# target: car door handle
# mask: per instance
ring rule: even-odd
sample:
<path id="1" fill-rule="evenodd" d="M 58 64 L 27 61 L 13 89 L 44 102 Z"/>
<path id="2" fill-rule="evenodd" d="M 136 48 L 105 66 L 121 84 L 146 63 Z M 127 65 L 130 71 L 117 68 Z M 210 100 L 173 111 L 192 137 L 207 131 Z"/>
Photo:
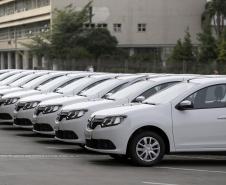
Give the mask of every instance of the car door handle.
<path id="1" fill-rule="evenodd" d="M 221 116 L 216 119 L 220 120 L 226 120 L 226 116 Z"/>

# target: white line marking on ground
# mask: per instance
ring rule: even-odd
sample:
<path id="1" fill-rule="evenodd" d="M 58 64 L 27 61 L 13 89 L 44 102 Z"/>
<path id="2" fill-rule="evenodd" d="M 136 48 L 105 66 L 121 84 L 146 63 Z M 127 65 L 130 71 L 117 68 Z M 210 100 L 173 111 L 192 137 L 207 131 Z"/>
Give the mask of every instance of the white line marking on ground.
<path id="1" fill-rule="evenodd" d="M 153 167 L 156 168 L 162 169 L 177 170 L 189 171 L 200 172 L 215 173 L 217 173 L 226 174 L 226 171 L 217 171 L 207 170 L 197 169 L 185 168 L 181 168 L 167 167 Z"/>
<path id="2" fill-rule="evenodd" d="M 63 159 L 72 158 L 76 158 L 79 156 L 75 155 L 47 155 L 49 154 L 45 155 L 41 155 L 31 154 L 32 155 L 28 154 L 23 155 L 13 154 L 9 154 L 5 155 L 0 155 L 0 159 L 10 159 L 8 158 L 13 159 Z"/>
<path id="3" fill-rule="evenodd" d="M 177 155 L 179 156 L 174 155 L 170 155 L 176 158 L 180 158 L 184 159 L 182 158 L 192 159 L 196 159 L 211 160 L 220 160 L 224 159 L 225 161 L 225 156 L 218 156 L 218 158 L 214 157 L 216 158 L 212 157 L 206 157 L 192 156 L 181 156 Z"/>
<path id="4" fill-rule="evenodd" d="M 172 184 L 164 183 L 150 182 L 141 182 L 144 184 L 158 185 L 179 185 L 177 184 Z"/>

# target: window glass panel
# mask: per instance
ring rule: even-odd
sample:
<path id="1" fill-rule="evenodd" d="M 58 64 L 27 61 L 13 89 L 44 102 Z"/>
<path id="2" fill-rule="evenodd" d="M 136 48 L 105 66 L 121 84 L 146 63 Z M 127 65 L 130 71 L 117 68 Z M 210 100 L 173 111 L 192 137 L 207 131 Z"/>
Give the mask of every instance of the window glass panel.
<path id="1" fill-rule="evenodd" d="M 193 104 L 193 108 L 196 109 L 215 108 L 222 108 L 226 106 L 226 85 L 215 85 L 217 86 L 212 86 L 202 89 L 186 98 L 185 100 L 188 100 L 192 102 Z"/>

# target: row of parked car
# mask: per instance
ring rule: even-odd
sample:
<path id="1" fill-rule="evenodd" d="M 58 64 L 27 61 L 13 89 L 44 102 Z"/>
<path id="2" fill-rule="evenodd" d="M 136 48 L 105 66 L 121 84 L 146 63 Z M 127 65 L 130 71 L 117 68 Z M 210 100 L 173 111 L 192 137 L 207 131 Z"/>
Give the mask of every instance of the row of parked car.
<path id="1" fill-rule="evenodd" d="M 116 159 L 129 159 L 134 163 L 141 166 L 151 166 L 160 162 L 165 154 L 185 152 L 215 152 L 226 151 L 226 77 L 222 76 L 187 75 L 167 74 L 128 74 L 94 73 L 79 71 L 49 71 L 17 70 L 0 70 L 0 122 L 12 122 L 14 127 L 27 128 L 31 128 L 33 132 L 45 135 L 53 135 L 55 139 L 64 142 L 74 143 L 89 150 L 108 154 Z"/>

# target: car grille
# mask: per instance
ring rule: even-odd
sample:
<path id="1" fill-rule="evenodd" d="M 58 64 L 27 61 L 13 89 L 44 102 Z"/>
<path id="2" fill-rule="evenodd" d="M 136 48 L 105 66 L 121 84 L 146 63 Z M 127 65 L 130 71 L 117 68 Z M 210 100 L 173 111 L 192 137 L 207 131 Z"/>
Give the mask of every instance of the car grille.
<path id="1" fill-rule="evenodd" d="M 19 109 L 22 109 L 25 105 L 25 103 L 18 103 L 15 108 L 15 109 L 17 112 L 21 110 Z"/>
<path id="2" fill-rule="evenodd" d="M 32 126 L 32 122 L 28 119 L 20 119 L 18 118 L 14 120 L 14 124 L 20 126 Z"/>
<path id="3" fill-rule="evenodd" d="M 13 119 L 10 114 L 4 113 L 0 113 L 0 119 L 5 120 L 12 120 Z"/>
<path id="4" fill-rule="evenodd" d="M 108 150 L 112 150 L 116 149 L 115 145 L 109 140 L 95 139 L 91 139 L 93 140 L 86 140 L 86 146 L 94 149 L 99 149 Z"/>
<path id="5" fill-rule="evenodd" d="M 100 119 L 94 118 L 90 120 L 88 126 L 90 129 L 95 129 L 97 126 L 102 124 L 104 120 L 105 119 Z"/>
<path id="6" fill-rule="evenodd" d="M 38 116 L 39 114 L 45 110 L 45 107 L 37 107 L 35 110 L 34 115 Z"/>
<path id="7" fill-rule="evenodd" d="M 73 131 L 69 131 L 63 130 L 65 131 L 59 130 L 57 131 L 56 132 L 56 137 L 60 139 L 66 139 L 71 140 L 69 139 L 73 140 L 78 139 L 78 137 Z"/>
<path id="8" fill-rule="evenodd" d="M 35 125 L 34 123 L 33 129 L 36 131 L 38 131 L 51 132 L 55 130 L 51 127 L 51 125 L 43 123 L 37 123 Z"/>

